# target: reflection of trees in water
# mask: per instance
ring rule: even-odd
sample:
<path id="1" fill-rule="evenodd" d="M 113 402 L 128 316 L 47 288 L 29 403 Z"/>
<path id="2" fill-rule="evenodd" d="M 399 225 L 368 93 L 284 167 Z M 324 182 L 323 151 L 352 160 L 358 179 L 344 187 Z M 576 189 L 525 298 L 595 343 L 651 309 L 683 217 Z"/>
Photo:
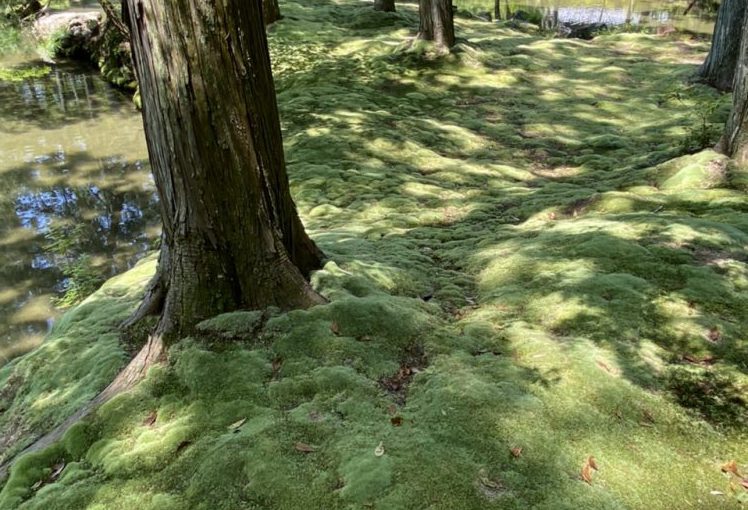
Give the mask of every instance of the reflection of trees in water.
<path id="1" fill-rule="evenodd" d="M 63 304 L 69 304 L 85 297 L 106 279 L 130 267 L 152 247 L 160 223 L 156 211 L 156 199 L 147 169 L 139 162 L 129 162 L 120 157 L 96 159 L 85 153 L 78 153 L 61 160 L 53 155 L 36 159 L 25 165 L 4 172 L 0 189 L 0 233 L 4 239 L 0 269 L 0 287 L 12 290 L 0 304 L 0 321 L 8 331 L 0 331 L 0 338 L 17 336 L 18 330 L 46 330 L 48 324 L 35 316 L 25 320 L 12 320 L 18 309 L 35 297 L 53 292 L 59 295 Z"/>

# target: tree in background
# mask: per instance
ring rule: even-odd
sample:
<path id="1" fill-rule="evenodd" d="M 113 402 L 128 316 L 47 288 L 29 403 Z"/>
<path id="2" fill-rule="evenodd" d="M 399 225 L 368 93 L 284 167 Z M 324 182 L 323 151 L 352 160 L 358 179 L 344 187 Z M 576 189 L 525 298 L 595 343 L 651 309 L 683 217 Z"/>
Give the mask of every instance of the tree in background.
<path id="1" fill-rule="evenodd" d="M 744 18 L 742 28 L 742 40 L 739 44 L 739 50 L 735 73 L 733 101 L 733 106 L 726 125 L 724 138 L 722 143 L 726 154 L 735 159 L 738 164 L 742 166 L 748 165 L 748 16 Z"/>
<path id="2" fill-rule="evenodd" d="M 732 90 L 733 83 L 740 46 L 743 23 L 748 7 L 748 0 L 723 0 L 718 12 L 714 30 L 711 49 L 705 61 L 697 72 L 702 80 L 720 90 L 727 91 Z"/>
<path id="3" fill-rule="evenodd" d="M 494 5 L 494 19 L 497 20 L 501 20 L 501 11 L 500 0 L 495 0 Z"/>
<path id="4" fill-rule="evenodd" d="M 374 0 L 374 9 L 378 11 L 391 12 L 396 12 L 395 1 L 393 0 Z"/>
<path id="5" fill-rule="evenodd" d="M 279 7 L 278 0 L 263 0 L 263 9 L 264 19 L 265 25 L 269 25 L 282 18 Z"/>
<path id="6" fill-rule="evenodd" d="M 283 309 L 304 308 L 324 301 L 312 290 L 306 278 L 321 265 L 322 254 L 306 234 L 290 194 L 285 165 L 279 119 L 263 17 L 262 0 L 187 0 L 178 3 L 159 0 L 127 0 L 135 65 L 141 89 L 144 125 L 149 154 L 160 202 L 163 230 L 159 267 L 143 303 L 129 324 L 150 313 L 161 316 L 152 338 L 185 334 L 200 320 L 236 309 L 262 309 L 273 305 Z"/>
<path id="7" fill-rule="evenodd" d="M 420 39 L 432 41 L 438 46 L 445 49 L 452 47 L 455 43 L 455 36 L 453 16 L 452 0 L 419 0 L 419 9 L 420 23 L 418 37 Z"/>

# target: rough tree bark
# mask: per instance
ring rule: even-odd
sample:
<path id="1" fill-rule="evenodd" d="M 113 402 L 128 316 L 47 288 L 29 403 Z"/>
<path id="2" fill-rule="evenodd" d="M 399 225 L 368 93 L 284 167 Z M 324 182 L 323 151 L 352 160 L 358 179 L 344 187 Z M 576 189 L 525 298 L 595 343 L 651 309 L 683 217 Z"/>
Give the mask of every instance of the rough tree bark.
<path id="1" fill-rule="evenodd" d="M 455 39 L 452 0 L 419 0 L 419 5 L 420 23 L 418 37 L 420 39 L 433 41 L 438 46 L 445 48 L 451 48 L 455 43 Z"/>
<path id="2" fill-rule="evenodd" d="M 395 12 L 396 10 L 395 4 L 395 0 L 374 0 L 374 10 L 386 12 Z"/>
<path id="3" fill-rule="evenodd" d="M 739 166 L 748 166 L 748 16 L 745 16 L 742 28 L 742 41 L 739 47 L 739 55 L 735 72 L 733 100 L 733 106 L 727 122 L 723 142 L 725 153 L 735 159 Z"/>
<path id="4" fill-rule="evenodd" d="M 265 32 L 261 0 L 186 0 L 177 3 L 158 0 L 128 0 L 135 65 L 141 88 L 144 123 L 152 169 L 160 199 L 163 231 L 159 270 L 135 319 L 147 312 L 161 314 L 154 336 L 183 334 L 202 319 L 235 309 L 259 309 L 274 305 L 284 309 L 308 307 L 323 301 L 304 279 L 321 264 L 322 255 L 305 232 L 291 198 L 285 166 L 279 120 Z"/>
<path id="5" fill-rule="evenodd" d="M 278 0 L 263 0 L 263 12 L 265 25 L 269 25 L 282 18 L 279 7 Z"/>
<path id="6" fill-rule="evenodd" d="M 699 69 L 698 76 L 705 82 L 722 91 L 732 90 L 739 50 L 744 17 L 748 8 L 748 0 L 723 0 L 718 11 L 710 51 L 705 61 Z"/>

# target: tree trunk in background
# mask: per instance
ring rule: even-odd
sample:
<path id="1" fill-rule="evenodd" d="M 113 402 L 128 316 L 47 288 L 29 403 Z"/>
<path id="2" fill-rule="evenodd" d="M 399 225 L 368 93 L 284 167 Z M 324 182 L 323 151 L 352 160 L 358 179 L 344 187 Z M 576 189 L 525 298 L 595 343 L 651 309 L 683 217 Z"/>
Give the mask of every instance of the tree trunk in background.
<path id="1" fill-rule="evenodd" d="M 282 18 L 279 7 L 278 0 L 262 0 L 263 4 L 263 11 L 265 26 L 269 25 Z"/>
<path id="2" fill-rule="evenodd" d="M 494 19 L 498 21 L 499 20 L 501 20 L 501 15 L 500 0 L 495 0 L 494 5 Z"/>
<path id="3" fill-rule="evenodd" d="M 134 59 L 141 89 L 144 124 L 151 164 L 159 197 L 163 224 L 162 244 L 158 272 L 138 313 L 160 311 L 161 317 L 154 336 L 185 334 L 202 319 L 237 309 L 261 309 L 272 305 L 285 309 L 307 307 L 324 301 L 311 288 L 305 278 L 320 265 L 322 254 L 306 234 L 291 198 L 285 167 L 280 126 L 263 18 L 261 0 L 187 0 L 176 2 L 157 0 L 128 0 Z"/>
<path id="4" fill-rule="evenodd" d="M 449 48 L 455 44 L 452 0 L 419 0 L 419 5 L 420 23 L 418 37 L 420 39 L 434 41 L 436 45 L 445 48 Z"/>
<path id="5" fill-rule="evenodd" d="M 391 12 L 396 12 L 395 1 L 393 0 L 374 0 L 374 9 L 378 11 Z"/>
<path id="6" fill-rule="evenodd" d="M 733 82 L 739 50 L 744 17 L 748 8 L 748 0 L 723 0 L 718 12 L 713 35 L 711 49 L 705 61 L 698 71 L 698 75 L 702 80 L 720 90 L 725 91 L 732 90 Z"/>
<path id="7" fill-rule="evenodd" d="M 746 16 L 742 28 L 742 42 L 739 46 L 739 54 L 735 74 L 733 101 L 733 107 L 727 122 L 723 144 L 726 154 L 735 159 L 740 166 L 748 166 L 748 16 Z"/>

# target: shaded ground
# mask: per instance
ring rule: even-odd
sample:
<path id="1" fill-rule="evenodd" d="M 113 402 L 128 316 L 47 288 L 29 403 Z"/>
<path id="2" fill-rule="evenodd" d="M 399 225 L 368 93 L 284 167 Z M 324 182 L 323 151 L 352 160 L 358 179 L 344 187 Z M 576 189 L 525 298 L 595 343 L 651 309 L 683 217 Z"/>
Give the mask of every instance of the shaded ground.
<path id="1" fill-rule="evenodd" d="M 393 15 L 372 12 L 367 4 L 342 2 L 282 3 L 286 19 L 272 28 L 271 40 L 293 192 L 308 228 L 332 260 L 313 282 L 332 302 L 309 311 L 230 314 L 205 324 L 201 334 L 172 348 L 168 365 L 153 369 L 146 381 L 70 431 L 59 445 L 19 460 L 0 496 L 2 508 L 394 508 L 682 509 L 739 508 L 745 491 L 720 467 L 734 459 L 738 471 L 746 470 L 746 382 L 748 201 L 745 194 L 748 179 L 713 151 L 704 151 L 725 116 L 729 99 L 686 81 L 707 49 L 702 43 L 637 34 L 606 36 L 591 42 L 543 39 L 476 21 L 459 20 L 458 32 L 464 39 L 453 57 L 435 61 L 400 47 L 418 23 L 407 4 Z M 3 395 L 0 431 L 37 431 L 60 420 L 105 383 L 107 374 L 81 381 L 80 352 L 123 358 L 121 347 L 89 337 L 93 323 L 107 332 L 132 302 L 153 261 L 94 295 L 69 316 L 45 346 L 0 371 L 0 383 L 13 390 Z M 29 440 L 26 433 L 8 446 L 10 455 Z"/>

